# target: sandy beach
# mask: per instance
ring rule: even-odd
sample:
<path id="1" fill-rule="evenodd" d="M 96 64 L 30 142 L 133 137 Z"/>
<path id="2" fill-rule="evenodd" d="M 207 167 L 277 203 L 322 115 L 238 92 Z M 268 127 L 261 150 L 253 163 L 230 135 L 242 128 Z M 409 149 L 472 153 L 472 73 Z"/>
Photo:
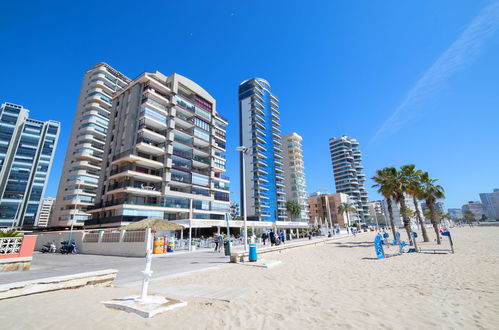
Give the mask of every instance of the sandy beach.
<path id="1" fill-rule="evenodd" d="M 245 295 L 230 302 L 210 299 L 186 298 L 188 306 L 147 319 L 121 311 L 106 308 L 99 302 L 138 293 L 139 285 L 116 288 L 93 287 L 40 294 L 0 301 L 0 329 L 55 329 L 66 327 L 81 329 L 134 329 L 143 327 L 169 329 L 218 329 L 222 328 L 275 329 L 323 329 L 327 328 L 398 329 L 499 329 L 499 227 L 466 228 L 452 230 L 456 254 L 410 254 L 376 261 L 373 245 L 374 233 L 369 233 L 311 246 L 265 255 L 265 259 L 282 260 L 282 265 L 269 269 L 230 264 L 177 278 L 153 280 L 150 292 L 161 292 L 161 286 L 208 285 L 250 289 Z M 442 247 L 449 247 L 445 238 Z M 434 238 L 433 232 L 429 229 L 430 239 Z M 425 247 L 436 246 L 434 242 Z"/>

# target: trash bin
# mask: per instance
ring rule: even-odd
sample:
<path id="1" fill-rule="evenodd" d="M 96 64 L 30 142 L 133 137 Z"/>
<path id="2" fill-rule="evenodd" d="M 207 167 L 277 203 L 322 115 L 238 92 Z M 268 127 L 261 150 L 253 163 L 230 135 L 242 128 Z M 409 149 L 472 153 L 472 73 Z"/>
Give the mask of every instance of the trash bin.
<path id="1" fill-rule="evenodd" d="M 253 243 L 249 245 L 249 261 L 252 262 L 256 262 L 258 258 L 257 251 L 257 245 L 254 243 Z"/>

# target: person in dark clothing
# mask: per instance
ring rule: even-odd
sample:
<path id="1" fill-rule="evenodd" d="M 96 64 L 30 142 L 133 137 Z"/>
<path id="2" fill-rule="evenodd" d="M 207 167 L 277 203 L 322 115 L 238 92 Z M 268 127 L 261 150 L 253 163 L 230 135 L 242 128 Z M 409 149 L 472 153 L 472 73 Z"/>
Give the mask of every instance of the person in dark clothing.
<path id="1" fill-rule="evenodd" d="M 266 239 L 267 241 L 268 237 L 267 233 L 263 233 L 262 236 L 263 245 L 267 244 L 266 243 Z"/>
<path id="2" fill-rule="evenodd" d="M 276 243 L 276 236 L 274 232 L 272 231 L 271 230 L 269 234 L 270 238 L 271 246 L 274 246 Z"/>

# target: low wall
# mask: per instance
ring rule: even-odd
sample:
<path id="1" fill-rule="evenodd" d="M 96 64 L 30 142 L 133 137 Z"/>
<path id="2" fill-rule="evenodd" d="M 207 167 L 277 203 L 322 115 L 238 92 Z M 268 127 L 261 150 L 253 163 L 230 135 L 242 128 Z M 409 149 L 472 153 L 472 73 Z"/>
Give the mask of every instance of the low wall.
<path id="1" fill-rule="evenodd" d="M 112 269 L 69 275 L 33 280 L 29 281 L 9 283 L 0 285 L 0 300 L 10 298 L 51 291 L 77 288 L 90 285 L 110 285 L 117 275 L 118 270 Z"/>
<path id="2" fill-rule="evenodd" d="M 147 246 L 145 231 L 136 231 L 132 232 L 120 231 L 102 231 L 79 231 L 73 232 L 72 237 L 78 249 L 78 253 L 83 254 L 90 254 L 114 256 L 140 257 L 144 257 L 146 253 L 146 244 Z M 52 233 L 42 233 L 38 234 L 38 239 L 35 250 L 40 251 L 46 242 L 54 242 L 58 251 L 61 245 L 61 241 L 67 241 L 69 238 L 69 232 L 56 232 Z"/>
<path id="3" fill-rule="evenodd" d="M 10 237 L 0 238 L 0 272 L 15 271 L 22 271 L 29 270 L 35 245 L 38 236 L 28 235 L 21 237 Z"/>

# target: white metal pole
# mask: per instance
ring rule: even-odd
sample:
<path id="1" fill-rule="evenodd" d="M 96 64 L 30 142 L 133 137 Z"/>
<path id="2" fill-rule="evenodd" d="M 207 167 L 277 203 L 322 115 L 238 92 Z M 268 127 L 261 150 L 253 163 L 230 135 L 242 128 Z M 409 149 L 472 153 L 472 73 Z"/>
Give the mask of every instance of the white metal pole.
<path id="1" fill-rule="evenodd" d="M 245 171 L 245 161 L 246 151 L 249 149 L 244 149 L 240 152 L 242 152 L 242 176 L 243 204 L 243 211 L 244 215 L 243 219 L 244 229 L 244 249 L 245 253 L 248 249 L 247 244 L 247 209 L 246 192 Z"/>
<path id="2" fill-rule="evenodd" d="M 147 244 L 146 249 L 146 267 L 144 271 L 142 272 L 143 274 L 143 280 L 141 293 L 140 300 L 144 301 L 147 297 L 147 293 L 148 289 L 149 281 L 152 274 L 151 268 L 152 258 L 152 251 L 151 232 L 151 228 L 147 228 L 146 231 L 146 240 Z"/>

